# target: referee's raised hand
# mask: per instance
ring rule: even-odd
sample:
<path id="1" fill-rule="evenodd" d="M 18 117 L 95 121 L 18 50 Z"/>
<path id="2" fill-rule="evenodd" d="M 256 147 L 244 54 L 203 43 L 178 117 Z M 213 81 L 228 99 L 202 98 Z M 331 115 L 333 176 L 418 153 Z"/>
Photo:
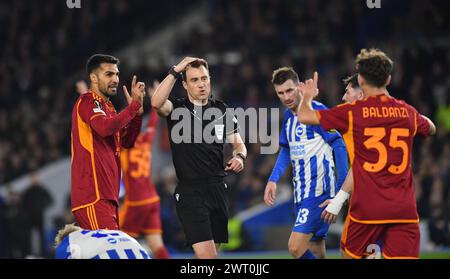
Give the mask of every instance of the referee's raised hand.
<path id="1" fill-rule="evenodd" d="M 185 57 L 180 63 L 176 65 L 174 70 L 178 73 L 184 71 L 187 66 L 188 65 L 193 62 L 197 60 L 203 60 L 203 59 L 196 57 Z"/>

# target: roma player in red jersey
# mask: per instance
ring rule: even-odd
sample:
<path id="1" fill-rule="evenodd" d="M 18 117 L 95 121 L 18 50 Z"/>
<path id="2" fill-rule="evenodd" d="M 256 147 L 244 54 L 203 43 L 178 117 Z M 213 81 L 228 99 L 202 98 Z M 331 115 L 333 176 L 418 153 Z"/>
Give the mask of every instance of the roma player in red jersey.
<path id="1" fill-rule="evenodd" d="M 144 131 L 140 133 L 133 148 L 123 150 L 121 155 L 122 177 L 126 190 L 125 198 L 120 213 L 119 223 L 120 229 L 135 238 L 144 235 L 146 241 L 156 259 L 166 259 L 170 258 L 169 254 L 163 242 L 160 214 L 160 200 L 155 187 L 150 178 L 152 153 L 151 150 L 156 131 L 159 118 L 155 110 L 152 110 L 149 118 L 147 127 Z M 150 98 L 159 83 L 154 83 L 153 88 L 149 88 L 148 93 Z"/>
<path id="2" fill-rule="evenodd" d="M 371 245 L 381 239 L 384 258 L 418 258 L 420 237 L 411 163 L 413 139 L 416 135 L 428 136 L 434 134 L 436 129 L 433 123 L 426 117 L 417 112 L 415 108 L 390 96 L 386 88 L 390 81 L 393 63 L 387 55 L 378 49 L 362 49 L 356 60 L 356 69 L 358 73 L 358 82 L 364 94 L 363 100 L 341 105 L 328 110 L 314 111 L 311 105 L 312 98 L 318 94 L 317 84 L 318 74 L 314 73 L 314 78 L 299 85 L 304 95 L 303 100 L 299 108 L 299 121 L 305 124 L 319 124 L 326 130 L 335 129 L 343 133 L 352 167 L 353 181 L 353 189 L 348 216 L 342 233 L 341 246 L 344 258 L 362 258 Z M 344 185 L 327 209 L 340 206 L 349 196 Z"/>
<path id="3" fill-rule="evenodd" d="M 79 226 L 85 229 L 93 230 L 102 229 L 118 229 L 118 204 L 120 181 L 120 152 L 122 147 L 128 148 L 132 147 L 139 133 L 142 121 L 142 101 L 145 90 L 145 84 L 133 78 L 131 96 L 124 85 L 124 92 L 129 105 L 121 112 L 117 113 L 109 98 L 117 93 L 117 88 L 119 81 L 118 59 L 112 56 L 96 54 L 88 60 L 87 69 L 90 79 L 90 88 L 88 92 L 80 95 L 75 104 L 72 114 L 72 167 L 71 171 L 72 183 L 71 197 L 72 211 Z"/>

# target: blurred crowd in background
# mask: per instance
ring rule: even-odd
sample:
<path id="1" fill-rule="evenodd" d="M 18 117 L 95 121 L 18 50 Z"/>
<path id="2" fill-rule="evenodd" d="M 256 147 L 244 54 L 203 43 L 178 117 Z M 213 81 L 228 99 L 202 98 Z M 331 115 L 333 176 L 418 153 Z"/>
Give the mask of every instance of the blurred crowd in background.
<path id="1" fill-rule="evenodd" d="M 208 18 L 204 25 L 177 36 L 177 42 L 171 52 L 176 59 L 189 55 L 206 58 L 209 62 L 214 97 L 223 100 L 231 107 L 281 107 L 270 82 L 272 71 L 281 66 L 293 66 L 302 79 L 309 78 L 314 70 L 319 70 L 320 101 L 329 106 L 340 104 L 344 89 L 342 79 L 354 72 L 354 58 L 361 47 L 379 47 L 395 61 L 392 84 L 388 88 L 391 95 L 408 102 L 437 123 L 438 133 L 434 138 L 416 140 L 413 163 L 419 214 L 422 219 L 427 219 L 432 246 L 450 246 L 449 220 L 450 216 L 450 38 L 450 25 L 446 1 L 396 0 L 382 2 L 382 8 L 375 11 L 367 8 L 364 1 L 294 1 L 263 0 L 237 1 L 214 0 L 204 1 L 161 1 L 156 5 L 151 1 L 82 1 L 82 9 L 69 10 L 57 0 L 36 1 L 17 0 L 0 2 L 0 186 L 22 175 L 33 172 L 51 162 L 70 155 L 70 127 L 71 111 L 77 96 L 74 85 L 77 79 L 84 78 L 84 63 L 92 53 L 114 53 L 128 44 L 146 37 L 200 5 L 207 5 Z M 24 257 L 28 253 L 30 230 L 34 227 L 39 228 L 39 217 L 36 212 L 45 210 L 52 202 L 51 196 L 45 194 L 45 190 L 34 191 L 39 183 L 37 177 L 27 191 L 18 193 L 11 190 L 8 197 L 0 200 L 0 248 L 0 257 Z M 227 179 L 231 189 L 232 215 L 262 202 L 264 187 L 276 159 L 276 155 L 260 155 L 260 144 L 247 145 L 249 155 L 244 173 L 238 176 L 230 175 Z M 183 235 L 174 212 L 172 195 L 176 182 L 173 172 L 156 163 L 153 167 L 160 171 L 153 178 L 161 198 L 165 243 L 176 248 L 183 247 Z M 164 78 L 170 66 L 163 63 L 157 68 L 149 67 L 144 63 L 131 71 L 125 62 L 120 65 L 121 83 L 129 83 L 133 73 L 149 84 L 154 80 Z M 165 122 L 161 120 L 157 147 L 165 156 L 170 156 Z M 30 193 L 42 200 L 36 207 L 30 206 Z M 119 108 L 124 106 L 123 96 L 117 96 L 113 101 Z M 70 221 L 70 213 L 63 216 L 61 223 Z M 184 94 L 181 86 L 177 85 L 177 94 Z M 288 184 L 290 174 L 287 170 L 284 180 Z"/>

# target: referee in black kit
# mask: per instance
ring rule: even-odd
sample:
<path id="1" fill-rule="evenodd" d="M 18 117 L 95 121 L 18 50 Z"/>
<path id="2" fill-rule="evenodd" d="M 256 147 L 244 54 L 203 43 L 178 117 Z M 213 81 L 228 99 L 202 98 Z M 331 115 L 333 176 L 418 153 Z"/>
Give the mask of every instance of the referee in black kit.
<path id="1" fill-rule="evenodd" d="M 223 181 L 227 171 L 233 171 L 237 173 L 243 170 L 247 152 L 246 148 L 238 131 L 239 127 L 236 118 L 226 110 L 226 105 L 222 102 L 211 98 L 210 76 L 207 62 L 200 58 L 186 57 L 177 65 L 172 67 L 167 76 L 156 90 L 151 99 L 152 107 L 157 110 L 159 115 L 166 118 L 168 125 L 173 161 L 178 180 L 178 184 L 174 194 L 176 201 L 176 210 L 183 227 L 188 244 L 192 246 L 197 259 L 209 259 L 216 258 L 220 243 L 228 243 L 228 209 L 227 186 Z M 177 79 L 182 79 L 182 84 L 187 93 L 187 97 L 181 98 L 168 97 Z M 223 146 L 226 141 L 233 145 L 233 158 L 224 166 Z M 208 110 L 216 112 L 217 117 L 206 117 Z M 184 140 L 180 141 L 180 136 L 174 131 L 182 131 Z M 209 135 L 214 141 L 203 139 Z"/>

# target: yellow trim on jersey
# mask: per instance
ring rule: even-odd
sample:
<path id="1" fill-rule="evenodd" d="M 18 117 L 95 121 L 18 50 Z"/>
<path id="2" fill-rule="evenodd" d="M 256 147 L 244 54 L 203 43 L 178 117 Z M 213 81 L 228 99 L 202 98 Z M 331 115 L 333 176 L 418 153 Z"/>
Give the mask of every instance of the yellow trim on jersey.
<path id="1" fill-rule="evenodd" d="M 348 217 L 354 222 L 364 224 L 381 224 L 400 223 L 419 223 L 419 218 L 415 219 L 400 219 L 382 220 L 361 220 L 354 218 L 349 212 Z"/>
<path id="2" fill-rule="evenodd" d="M 72 212 L 85 207 L 92 206 L 100 200 L 97 177 L 94 158 L 93 136 L 91 128 L 88 124 L 83 121 L 79 113 L 79 107 L 81 102 L 81 98 L 76 105 L 77 120 L 78 130 L 79 141 L 82 147 L 86 149 L 90 153 L 92 169 L 93 173 L 96 198 L 93 202 L 86 204 L 82 205 L 72 209 Z"/>
<path id="3" fill-rule="evenodd" d="M 396 256 L 392 257 L 388 256 L 383 252 L 382 253 L 383 257 L 386 259 L 419 259 L 418 257 L 408 256 Z"/>
<path id="4" fill-rule="evenodd" d="M 119 212 L 119 227 L 122 231 L 122 227 L 124 223 L 124 219 L 125 220 L 128 209 L 128 206 L 125 201 L 124 203 L 120 209 Z"/>
<path id="5" fill-rule="evenodd" d="M 131 201 L 127 200 L 123 203 L 125 204 L 125 202 L 127 206 L 140 206 L 157 202 L 160 200 L 160 197 L 156 196 L 158 197 L 154 197 L 143 200 L 137 201 Z"/>
<path id="6" fill-rule="evenodd" d="M 355 259 L 361 259 L 362 257 L 363 256 L 358 256 L 355 254 L 351 252 L 345 247 L 344 248 L 344 252 L 348 254 L 350 256 Z"/>
<path id="7" fill-rule="evenodd" d="M 344 142 L 345 142 L 348 154 L 349 155 L 350 165 L 353 165 L 354 158 L 355 156 L 354 147 L 353 128 L 353 113 L 354 112 L 350 111 L 348 113 L 348 127 L 347 131 L 343 136 Z"/>
<path id="8" fill-rule="evenodd" d="M 123 149 L 121 152 L 121 161 L 122 173 L 126 173 L 128 170 L 128 156 L 129 150 L 127 149 Z"/>
<path id="9" fill-rule="evenodd" d="M 96 216 L 95 206 L 93 205 L 92 204 L 91 208 L 93 215 L 93 219 L 97 229 L 101 229 L 100 228 L 98 224 L 98 220 Z"/>
<path id="10" fill-rule="evenodd" d="M 341 242 L 344 244 L 346 244 L 348 232 L 349 224 L 350 224 L 350 220 L 348 216 L 347 216 L 345 221 L 344 226 L 341 237 Z"/>
<path id="11" fill-rule="evenodd" d="M 71 211 L 73 212 L 80 209 L 87 208 L 87 207 L 95 205 L 100 199 L 98 199 L 93 202 L 86 204 L 82 205 L 72 209 Z"/>
<path id="12" fill-rule="evenodd" d="M 92 210 L 91 211 L 91 206 L 90 206 L 86 208 L 87 215 L 90 225 L 92 229 L 92 230 L 96 230 L 98 229 L 93 219 Z"/>

